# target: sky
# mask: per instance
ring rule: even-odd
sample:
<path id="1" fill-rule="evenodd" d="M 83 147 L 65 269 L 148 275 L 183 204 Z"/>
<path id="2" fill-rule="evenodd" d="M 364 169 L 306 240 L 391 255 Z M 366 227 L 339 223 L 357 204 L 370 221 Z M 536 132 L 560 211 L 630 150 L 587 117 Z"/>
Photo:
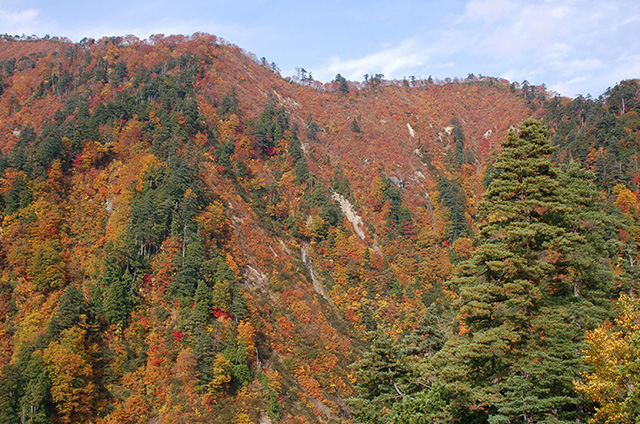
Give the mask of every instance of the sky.
<path id="1" fill-rule="evenodd" d="M 466 77 L 470 74 L 505 78 L 514 81 L 540 85 L 565 96 L 590 95 L 595 98 L 623 79 L 640 78 L 640 0 L 395 0 L 341 1 L 225 0 L 135 1 L 0 0 L 0 33 L 15 35 L 58 36 L 78 41 L 83 38 L 133 34 L 142 39 L 154 34 L 190 34 L 201 32 L 213 34 L 277 65 L 283 76 L 294 76 L 298 67 L 310 72 L 317 81 L 328 82 L 339 73 L 348 80 L 362 81 L 365 74 L 382 74 L 388 79 Z"/>

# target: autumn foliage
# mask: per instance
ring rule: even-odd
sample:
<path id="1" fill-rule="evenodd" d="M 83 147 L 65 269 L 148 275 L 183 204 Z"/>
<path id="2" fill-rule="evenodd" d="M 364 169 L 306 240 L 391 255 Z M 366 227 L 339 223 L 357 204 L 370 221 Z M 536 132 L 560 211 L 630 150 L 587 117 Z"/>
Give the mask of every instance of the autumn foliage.
<path id="1" fill-rule="evenodd" d="M 556 163 L 576 161 L 595 173 L 599 201 L 615 219 L 599 230 L 611 261 L 580 272 L 615 276 L 615 292 L 634 289 L 640 239 L 637 156 L 640 149 L 637 82 L 626 82 L 609 91 L 602 102 L 554 98 L 543 89 L 486 77 L 463 80 L 386 81 L 380 73 L 363 83 L 341 79 L 329 83 L 280 77 L 276 67 L 212 35 L 198 33 L 190 36 L 110 37 L 73 43 L 63 39 L 22 39 L 0 37 L 0 422 L 76 423 L 159 422 L 351 422 L 354 415 L 345 400 L 358 395 L 357 377 L 350 366 L 376 345 L 366 334 L 377 331 L 394 341 L 409 335 L 428 340 L 433 331 L 452 332 L 459 287 L 451 278 L 460 263 L 473 257 L 478 230 L 477 207 L 496 170 L 493 164 L 509 129 L 532 115 L 548 122 Z M 580 289 L 581 277 L 559 262 L 566 258 L 541 250 L 541 262 L 558 264 L 557 281 L 548 286 L 552 294 Z M 588 209 L 571 231 L 590 235 Z M 428 307 L 438 305 L 438 317 L 424 325 Z"/>

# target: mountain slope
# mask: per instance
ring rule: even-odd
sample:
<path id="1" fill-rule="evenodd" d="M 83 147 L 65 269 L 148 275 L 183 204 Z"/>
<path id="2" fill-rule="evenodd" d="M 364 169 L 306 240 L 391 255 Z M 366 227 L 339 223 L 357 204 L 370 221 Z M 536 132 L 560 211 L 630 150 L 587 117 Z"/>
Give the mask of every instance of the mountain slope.
<path id="1" fill-rule="evenodd" d="M 2 207 L 0 301 L 0 359 L 4 420 L 14 420 L 23 413 L 36 422 L 339 422 L 352 420 L 346 399 L 353 396 L 354 375 L 350 367 L 369 346 L 366 331 L 382 328 L 393 337 L 413 329 L 431 303 L 448 306 L 458 293 L 447 283 L 456 262 L 471 255 L 475 211 L 495 154 L 508 131 L 530 115 L 549 118 L 556 138 L 576 127 L 562 129 L 575 103 L 556 99 L 552 115 L 545 91 L 510 86 L 508 82 L 491 78 L 447 84 L 386 82 L 337 84 L 293 83 L 240 49 L 208 34 L 187 37 L 107 38 L 74 44 L 59 39 L 20 41 L 4 37 L 0 46 L 0 162 Z"/>

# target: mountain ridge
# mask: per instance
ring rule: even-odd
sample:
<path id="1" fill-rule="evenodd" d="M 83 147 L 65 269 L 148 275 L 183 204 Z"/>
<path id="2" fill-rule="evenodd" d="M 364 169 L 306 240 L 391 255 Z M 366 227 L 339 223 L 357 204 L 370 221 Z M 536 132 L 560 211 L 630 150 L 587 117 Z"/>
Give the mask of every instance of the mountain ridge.
<path id="1" fill-rule="evenodd" d="M 344 91 L 338 80 L 317 87 L 286 81 L 250 54 L 207 33 L 190 36 L 153 36 L 147 41 L 116 37 L 72 43 L 61 40 L 16 41 L 3 38 L 0 48 L 0 159 L 2 207 L 2 274 L 0 366 L 6 382 L 17 368 L 14 389 L 8 389 L 7 417 L 13 419 L 27 409 L 36 422 L 187 422 L 345 422 L 353 419 L 346 399 L 355 396 L 352 365 L 371 347 L 366 332 L 383 327 L 392 338 L 411 331 L 432 302 L 443 306 L 442 327 L 455 334 L 451 303 L 458 289 L 447 284 L 457 263 L 470 257 L 477 228 L 476 209 L 492 171 L 492 163 L 509 131 L 531 116 L 547 121 L 558 159 L 584 155 L 586 165 L 602 166 L 601 189 L 629 220 L 624 234 L 612 236 L 634 247 L 638 184 L 626 157 L 636 158 L 638 92 L 621 83 L 607 97 L 612 100 L 620 93 L 628 110 L 610 111 L 610 104 L 550 97 L 542 87 L 519 86 L 494 78 L 445 84 L 348 83 Z M 26 392 L 28 386 L 40 388 L 36 397 Z M 588 133 L 592 127 L 604 133 L 602 138 Z M 620 263 L 610 267 L 628 275 Z"/>

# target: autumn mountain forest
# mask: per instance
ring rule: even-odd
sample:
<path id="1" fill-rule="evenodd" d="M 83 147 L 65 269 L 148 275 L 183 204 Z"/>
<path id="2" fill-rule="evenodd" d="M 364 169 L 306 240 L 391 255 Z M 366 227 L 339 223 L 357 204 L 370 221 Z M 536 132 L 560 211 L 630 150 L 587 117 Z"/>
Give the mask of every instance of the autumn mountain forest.
<path id="1" fill-rule="evenodd" d="M 66 39 L 0 36 L 0 424 L 125 423 L 637 423 L 640 415 L 640 256 L 640 80 L 623 80 L 598 97 L 564 98 L 542 87 L 483 76 L 439 80 L 410 77 L 395 81 L 373 72 L 354 82 L 339 76 L 323 84 L 302 69 L 294 77 L 282 77 L 277 65 L 207 33 L 189 36 L 109 37 L 71 42 Z"/>

